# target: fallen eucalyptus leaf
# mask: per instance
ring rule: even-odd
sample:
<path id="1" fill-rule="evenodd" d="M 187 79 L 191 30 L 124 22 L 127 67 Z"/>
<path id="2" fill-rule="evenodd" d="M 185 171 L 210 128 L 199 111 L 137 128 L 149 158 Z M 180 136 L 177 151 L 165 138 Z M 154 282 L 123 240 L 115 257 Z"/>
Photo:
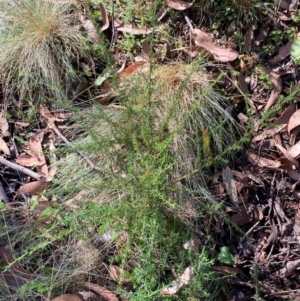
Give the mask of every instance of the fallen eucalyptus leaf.
<path id="1" fill-rule="evenodd" d="M 205 33 L 199 29 L 194 29 L 194 34 L 193 32 L 192 36 L 195 41 L 196 45 L 202 47 L 214 56 L 214 59 L 219 61 L 221 62 L 225 62 L 234 61 L 238 56 L 238 52 L 232 49 L 227 48 L 223 48 L 219 46 L 215 45 L 211 38 Z"/>

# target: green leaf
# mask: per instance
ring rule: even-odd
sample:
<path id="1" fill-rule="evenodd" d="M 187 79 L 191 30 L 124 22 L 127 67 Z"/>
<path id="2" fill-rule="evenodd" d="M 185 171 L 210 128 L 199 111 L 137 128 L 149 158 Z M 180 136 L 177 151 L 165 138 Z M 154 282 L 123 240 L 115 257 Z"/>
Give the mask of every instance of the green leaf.
<path id="1" fill-rule="evenodd" d="M 6 209 L 6 204 L 0 201 L 0 210 L 5 209 Z"/>
<path id="2" fill-rule="evenodd" d="M 295 39 L 294 40 L 291 47 L 291 55 L 292 59 L 296 61 L 298 64 L 300 61 L 300 39 L 299 37 Z"/>
<path id="3" fill-rule="evenodd" d="M 55 215 L 59 212 L 59 209 L 55 209 L 51 207 L 46 207 L 48 208 L 44 209 L 41 215 L 43 217 L 49 217 Z"/>
<path id="4" fill-rule="evenodd" d="M 30 210 L 31 212 L 34 211 L 35 208 L 38 204 L 38 200 L 34 199 L 30 201 Z"/>
<path id="5" fill-rule="evenodd" d="M 227 246 L 223 246 L 217 256 L 217 258 L 221 263 L 229 265 L 233 265 L 234 263 L 234 257 L 230 252 L 228 247 Z"/>

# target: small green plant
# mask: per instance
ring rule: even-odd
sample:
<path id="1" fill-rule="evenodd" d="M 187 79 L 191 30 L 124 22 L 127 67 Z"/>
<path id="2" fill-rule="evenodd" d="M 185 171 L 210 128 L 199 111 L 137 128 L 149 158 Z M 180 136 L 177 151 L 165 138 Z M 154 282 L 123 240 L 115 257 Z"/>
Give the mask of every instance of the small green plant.
<path id="1" fill-rule="evenodd" d="M 300 38 L 298 37 L 296 38 L 295 38 L 292 44 L 291 49 L 291 56 L 294 61 L 299 64 L 300 60 Z"/>
<path id="2" fill-rule="evenodd" d="M 9 86 L 8 92 L 18 94 L 22 102 L 27 98 L 33 101 L 39 101 L 44 100 L 46 96 L 53 96 L 57 97 L 58 102 L 65 93 L 66 87 L 71 79 L 75 74 L 74 63 L 80 58 L 84 58 L 88 56 L 88 49 L 82 31 L 79 30 L 78 18 L 75 12 L 77 10 L 70 3 L 63 1 L 59 1 L 43 0 L 39 1 L 33 0 L 5 0 L 0 2 L 1 19 L 2 25 L 0 33 L 0 69 L 3 76 Z"/>

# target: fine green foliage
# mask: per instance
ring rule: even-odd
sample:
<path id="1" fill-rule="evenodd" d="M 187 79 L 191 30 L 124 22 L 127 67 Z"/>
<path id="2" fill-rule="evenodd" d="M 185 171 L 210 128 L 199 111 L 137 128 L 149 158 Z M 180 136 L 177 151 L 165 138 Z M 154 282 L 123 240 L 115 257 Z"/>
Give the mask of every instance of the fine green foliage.
<path id="1" fill-rule="evenodd" d="M 154 66 L 148 67 L 122 80 L 115 87 L 116 100 L 114 106 L 103 107 L 95 104 L 92 108 L 82 111 L 74 109 L 76 124 L 80 123 L 87 134 L 86 138 L 78 139 L 74 144 L 76 151 L 84 151 L 94 163 L 99 167 L 100 171 L 92 172 L 89 165 L 75 152 L 68 150 L 61 154 L 62 158 L 58 163 L 60 176 L 50 193 L 60 200 L 64 225 L 72 234 L 73 239 L 82 239 L 89 245 L 91 233 L 95 233 L 94 240 L 111 231 L 115 234 L 112 242 L 115 252 L 103 260 L 122 267 L 133 284 L 133 291 L 129 292 L 119 287 L 119 293 L 133 300 L 161 300 L 160 290 L 174 280 L 170 270 L 174 269 L 178 275 L 188 266 L 193 266 L 195 270 L 195 277 L 191 284 L 178 295 L 179 300 L 200 296 L 209 300 L 217 300 L 222 297 L 213 295 L 222 285 L 222 281 L 209 269 L 214 262 L 211 252 L 209 228 L 205 222 L 209 220 L 210 215 L 219 213 L 220 206 L 207 189 L 205 184 L 214 168 L 219 168 L 239 145 L 228 129 L 235 130 L 235 123 L 225 110 L 223 101 L 213 89 L 213 84 L 205 74 L 205 63 L 199 59 L 194 65 L 173 64 L 161 67 Z M 204 231 L 208 236 L 202 243 L 198 254 L 184 249 L 183 244 L 195 236 L 200 231 Z M 77 212 L 69 212 L 67 204 L 69 199 L 73 197 Z M 74 272 L 74 264 L 67 283 L 74 281 L 74 275 L 81 276 Z M 99 256 L 90 261 L 91 272 L 99 260 Z M 57 281 L 66 273 L 57 271 Z"/>
<path id="2" fill-rule="evenodd" d="M 70 79 L 76 75 L 72 64 L 81 58 L 88 57 L 88 52 L 84 35 L 79 29 L 78 18 L 75 8 L 71 5 L 70 1 L 59 1 L 43 0 L 39 1 L 31 0 L 3 0 L 0 4 L 0 16 L 2 24 L 0 35 L 0 70 L 7 84 L 7 92 L 13 93 L 14 92 L 18 93 L 22 102 L 26 98 L 31 100 L 40 101 L 46 96 L 54 96 L 59 100 L 65 93 L 66 86 Z"/>

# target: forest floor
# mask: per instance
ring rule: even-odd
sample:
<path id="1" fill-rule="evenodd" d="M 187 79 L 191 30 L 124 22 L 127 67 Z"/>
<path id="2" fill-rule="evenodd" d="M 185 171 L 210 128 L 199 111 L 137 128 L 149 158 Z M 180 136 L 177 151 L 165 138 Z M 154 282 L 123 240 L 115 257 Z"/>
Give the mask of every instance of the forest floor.
<path id="1" fill-rule="evenodd" d="M 14 23 L 13 18 L 24 17 L 20 26 L 28 32 L 38 24 L 39 30 L 28 36 L 28 43 L 0 38 L 1 95 L 0 128 L 0 210 L 1 214 L 0 239 L 0 300 L 51 300 L 56 301 L 97 300 L 228 300 L 232 301 L 261 300 L 300 300 L 300 164 L 300 108 L 299 38 L 300 16 L 299 1 L 215 0 L 186 2 L 179 0 L 82 1 L 76 0 L 56 1 L 67 8 L 65 14 L 75 16 L 69 27 L 77 25 L 78 32 L 68 31 L 64 34 L 52 28 L 50 33 L 53 43 L 49 49 L 38 48 L 42 25 L 50 22 L 49 7 L 55 7 L 53 16 L 59 15 L 60 6 L 49 0 L 40 1 L 51 5 L 45 9 L 34 0 L 20 0 L 8 8 L 0 4 L 2 27 Z M 73 54 L 70 64 L 75 71 L 70 78 L 64 77 L 70 66 L 59 68 L 71 57 L 62 55 L 58 47 L 54 68 L 46 58 L 58 42 Z M 61 84 L 60 90 L 54 87 L 56 70 Z M 1 14 L 12 10 L 16 15 L 9 18 Z M 9 27 L 9 37 L 19 35 Z"/>

